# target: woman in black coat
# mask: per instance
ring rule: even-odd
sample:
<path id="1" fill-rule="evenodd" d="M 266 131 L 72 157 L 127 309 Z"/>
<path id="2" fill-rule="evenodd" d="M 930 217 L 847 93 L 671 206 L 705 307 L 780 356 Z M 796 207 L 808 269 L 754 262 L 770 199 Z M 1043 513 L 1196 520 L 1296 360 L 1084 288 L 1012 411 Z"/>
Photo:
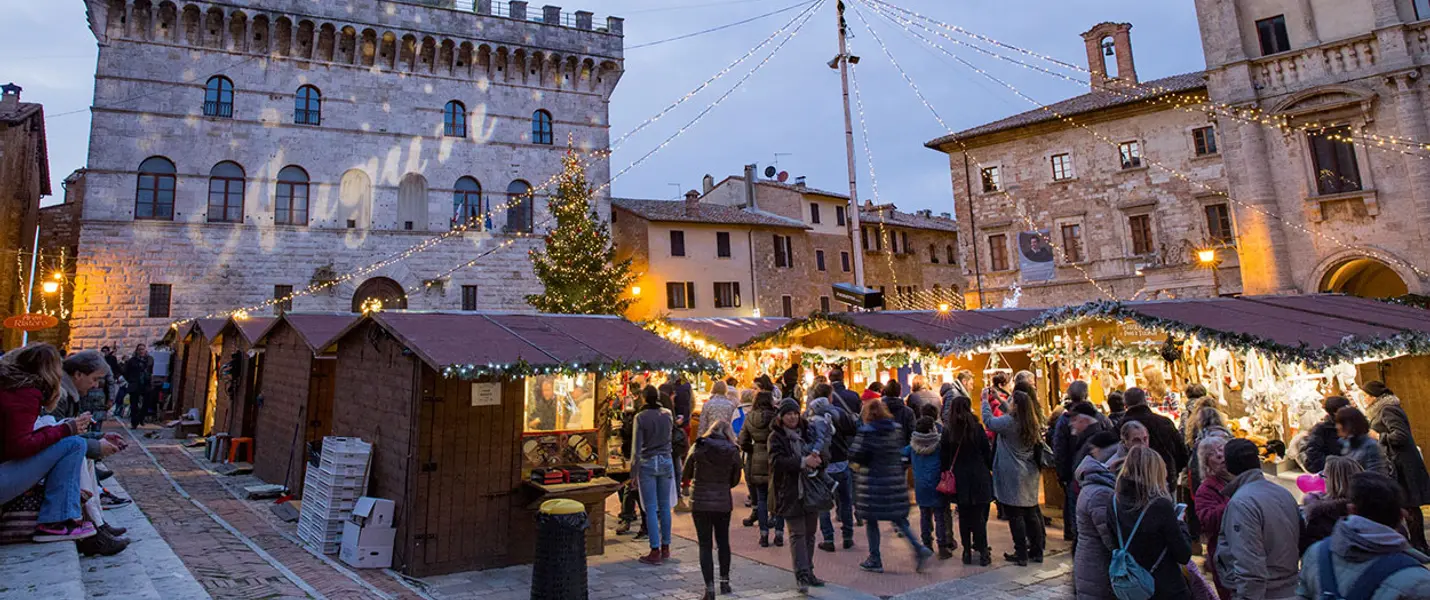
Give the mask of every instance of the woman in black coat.
<path id="1" fill-rule="evenodd" d="M 1304 448 L 1303 469 L 1309 473 L 1318 473 L 1323 470 L 1327 457 L 1341 455 L 1342 447 L 1336 426 L 1335 417 L 1338 410 L 1351 405 L 1348 399 L 1340 396 L 1333 396 L 1323 399 L 1323 408 L 1327 414 L 1325 418 L 1314 426 L 1306 439 Z"/>
<path id="2" fill-rule="evenodd" d="M 880 544 L 879 521 L 891 522 L 910 544 L 917 558 L 917 569 L 920 573 L 933 552 L 920 544 L 919 539 L 910 529 L 908 517 L 910 503 L 901 451 L 906 444 L 902 428 L 894 420 L 885 402 L 872 401 L 864 403 L 862 415 L 864 423 L 859 429 L 850 453 L 850 462 L 859 465 L 856 474 L 856 509 L 865 523 L 870 555 L 860 564 L 860 568 L 872 572 L 883 572 Z"/>
<path id="3" fill-rule="evenodd" d="M 993 459 L 992 451 L 984 429 L 971 411 L 971 400 L 965 396 L 956 396 L 951 393 L 943 399 L 948 407 L 941 445 L 941 467 L 944 471 L 953 470 L 957 488 L 954 500 L 958 510 L 960 535 L 963 543 L 963 564 L 972 564 L 972 554 L 975 548 L 979 551 L 979 565 L 986 566 L 991 565 L 991 552 L 987 538 L 987 524 L 992 496 L 992 481 L 991 470 Z"/>
<path id="4" fill-rule="evenodd" d="M 1378 434 L 1380 443 L 1392 467 L 1392 471 L 1402 490 L 1402 507 L 1407 509 L 1406 525 L 1410 532 L 1409 540 L 1414 547 L 1423 552 L 1429 550 L 1424 532 L 1423 517 L 1419 507 L 1430 503 L 1430 476 L 1410 428 L 1407 414 L 1401 406 L 1400 400 L 1381 381 L 1370 381 L 1362 389 L 1373 398 L 1366 411 L 1372 430 Z"/>
<path id="5" fill-rule="evenodd" d="M 730 490 L 741 482 L 742 468 L 740 452 L 735 443 L 735 436 L 729 421 L 716 421 L 707 430 L 704 436 L 698 439 L 690 456 L 684 467 L 683 478 L 694 482 L 691 497 L 691 508 L 698 539 L 700 564 L 706 590 L 704 600 L 714 600 L 716 596 L 714 574 L 713 547 L 718 546 L 720 565 L 720 594 L 732 594 L 730 583 L 731 551 L 729 540 L 729 528 L 733 504 Z"/>
<path id="6" fill-rule="evenodd" d="M 1116 497 L 1108 508 L 1108 521 L 1124 542 L 1131 557 L 1151 574 L 1155 583 L 1155 591 L 1149 600 L 1192 600 L 1191 590 L 1181 568 L 1192 558 L 1190 538 L 1185 522 L 1177 517 L 1174 503 L 1166 484 L 1166 466 L 1160 455 L 1150 448 L 1136 447 L 1129 451 L 1116 482 Z"/>
<path id="7" fill-rule="evenodd" d="M 801 417 L 799 403 L 792 398 L 786 398 L 780 403 L 776 424 L 768 439 L 770 467 L 770 495 L 772 502 L 771 511 L 783 518 L 789 530 L 791 555 L 798 588 L 803 594 L 810 587 L 822 587 L 825 583 L 815 576 L 812 563 L 819 512 L 806 510 L 801 493 L 801 485 L 807 474 L 816 472 L 823 467 L 826 457 L 813 451 L 816 433 Z"/>

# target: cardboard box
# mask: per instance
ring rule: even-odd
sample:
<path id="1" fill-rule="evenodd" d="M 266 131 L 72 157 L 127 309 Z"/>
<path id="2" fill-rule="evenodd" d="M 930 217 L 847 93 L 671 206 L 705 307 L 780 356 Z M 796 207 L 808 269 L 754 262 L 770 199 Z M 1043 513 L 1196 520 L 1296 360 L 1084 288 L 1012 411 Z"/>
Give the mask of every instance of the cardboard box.
<path id="1" fill-rule="evenodd" d="M 357 568 L 390 568 L 396 532 L 394 527 L 362 527 L 348 521 L 344 526 L 339 556 L 344 563 Z"/>
<path id="2" fill-rule="evenodd" d="M 349 521 L 363 527 L 394 527 L 395 502 L 389 500 L 364 496 L 358 498 L 350 516 Z"/>

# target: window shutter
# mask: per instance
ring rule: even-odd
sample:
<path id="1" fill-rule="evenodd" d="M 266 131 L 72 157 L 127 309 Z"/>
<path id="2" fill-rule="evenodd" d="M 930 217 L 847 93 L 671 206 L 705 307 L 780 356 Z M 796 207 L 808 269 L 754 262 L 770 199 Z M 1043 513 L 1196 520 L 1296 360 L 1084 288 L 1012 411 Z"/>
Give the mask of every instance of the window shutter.
<path id="1" fill-rule="evenodd" d="M 740 286 L 739 282 L 733 282 L 734 302 L 734 307 L 741 307 L 741 301 Z"/>
<path id="2" fill-rule="evenodd" d="M 687 282 L 685 283 L 687 298 L 687 308 L 692 309 L 696 309 L 696 287 L 694 282 Z"/>

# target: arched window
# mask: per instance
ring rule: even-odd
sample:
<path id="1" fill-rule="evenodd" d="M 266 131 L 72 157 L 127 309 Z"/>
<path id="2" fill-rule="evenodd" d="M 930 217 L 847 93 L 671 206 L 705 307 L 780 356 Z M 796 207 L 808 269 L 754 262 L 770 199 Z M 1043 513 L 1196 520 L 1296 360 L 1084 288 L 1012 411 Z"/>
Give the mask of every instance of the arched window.
<path id="1" fill-rule="evenodd" d="M 308 222 L 309 196 L 309 176 L 302 168 L 291 165 L 283 168 L 278 174 L 276 194 L 275 219 L 276 224 L 299 225 L 306 226 Z"/>
<path id="2" fill-rule="evenodd" d="M 454 228 L 461 226 L 479 226 L 482 218 L 481 195 L 481 188 L 479 182 L 471 177 L 462 177 L 456 183 L 453 198 L 453 217 L 452 224 Z"/>
<path id="3" fill-rule="evenodd" d="M 243 219 L 245 176 L 242 167 L 233 162 L 223 161 L 213 167 L 210 174 L 208 196 L 208 222 L 218 222 L 241 223 Z"/>
<path id="4" fill-rule="evenodd" d="M 510 184 L 507 191 L 508 197 L 506 232 L 511 233 L 529 233 L 533 230 L 532 199 L 532 188 L 526 181 L 516 180 Z"/>
<path id="5" fill-rule="evenodd" d="M 234 87 L 232 81 L 222 76 L 214 76 L 207 81 L 205 89 L 205 99 L 203 107 L 204 116 L 228 118 L 233 117 Z"/>
<path id="6" fill-rule="evenodd" d="M 957 264 L 957 258 L 954 247 L 953 245 L 946 245 L 946 252 L 947 264 L 953 265 Z"/>
<path id="7" fill-rule="evenodd" d="M 455 101 L 449 101 L 444 108 L 444 136 L 449 137 L 461 137 L 465 138 L 467 134 L 466 111 L 464 106 L 461 102 Z"/>
<path id="8" fill-rule="evenodd" d="M 136 192 L 135 219 L 146 219 L 172 220 L 174 215 L 174 203 L 176 183 L 176 167 L 171 161 L 163 157 L 155 156 L 144 160 L 138 168 Z"/>
<path id="9" fill-rule="evenodd" d="M 295 99 L 295 110 L 294 123 L 302 125 L 312 125 L 316 126 L 321 124 L 321 93 L 315 86 L 305 85 L 298 89 Z"/>
<path id="10" fill-rule="evenodd" d="M 932 265 L 933 264 L 939 264 L 939 259 L 936 248 L 936 244 L 929 244 L 928 248 Z"/>
<path id="11" fill-rule="evenodd" d="M 426 231 L 430 229 L 429 218 L 429 189 L 427 180 L 422 175 L 415 173 L 408 173 L 400 181 L 398 192 L 397 220 L 399 229 L 407 231 Z"/>
<path id="12" fill-rule="evenodd" d="M 553 129 L 553 121 L 551 113 L 545 110 L 538 110 L 533 114 L 532 123 L 532 142 L 536 144 L 551 145 L 554 143 Z"/>

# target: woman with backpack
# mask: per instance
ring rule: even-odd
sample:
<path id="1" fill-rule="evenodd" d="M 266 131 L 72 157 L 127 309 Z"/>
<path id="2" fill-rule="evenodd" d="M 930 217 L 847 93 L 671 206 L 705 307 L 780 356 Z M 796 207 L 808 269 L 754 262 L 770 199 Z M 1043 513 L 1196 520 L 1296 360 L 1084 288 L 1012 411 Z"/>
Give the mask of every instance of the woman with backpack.
<path id="1" fill-rule="evenodd" d="M 772 528 L 775 532 L 774 545 L 784 546 L 784 523 L 782 518 L 771 514 L 769 507 L 770 458 L 768 440 L 776 424 L 777 413 L 772 391 L 762 390 L 756 394 L 754 409 L 747 414 L 739 438 L 739 445 L 749 459 L 748 481 L 754 496 L 757 520 L 760 530 L 759 546 L 770 547 L 769 535 Z"/>
<path id="2" fill-rule="evenodd" d="M 992 501 L 992 475 L 993 453 L 983 427 L 972 412 L 970 399 L 952 392 L 944 397 L 948 408 L 941 446 L 940 464 L 943 471 L 952 471 L 955 482 L 953 500 L 957 507 L 960 534 L 963 545 L 962 562 L 966 565 L 972 564 L 974 550 L 978 552 L 980 566 L 989 566 L 991 562 L 991 551 L 988 544 L 987 524 L 989 516 L 989 506 Z"/>
<path id="3" fill-rule="evenodd" d="M 993 467 L 993 485 L 994 495 L 1008 516 L 1015 549 L 1014 553 L 1004 553 L 1004 560 L 1026 567 L 1030 561 L 1042 563 L 1046 531 L 1040 508 L 1041 470 L 1036 454 L 1043 443 L 1041 418 L 1030 395 L 1020 390 L 1014 392 L 1008 414 L 996 417 L 987 395 L 982 403 L 982 414 L 985 425 L 997 435 Z"/>
<path id="4" fill-rule="evenodd" d="M 1118 539 L 1118 547 L 1113 549 L 1109 575 L 1114 595 L 1120 600 L 1191 600 L 1191 590 L 1181 568 L 1191 560 L 1192 550 L 1185 522 L 1174 504 L 1167 486 L 1167 468 L 1160 455 L 1149 448 L 1138 447 L 1129 450 L 1116 482 L 1116 496 L 1109 510 L 1109 520 Z M 1141 584 L 1151 582 L 1151 589 Z"/>

